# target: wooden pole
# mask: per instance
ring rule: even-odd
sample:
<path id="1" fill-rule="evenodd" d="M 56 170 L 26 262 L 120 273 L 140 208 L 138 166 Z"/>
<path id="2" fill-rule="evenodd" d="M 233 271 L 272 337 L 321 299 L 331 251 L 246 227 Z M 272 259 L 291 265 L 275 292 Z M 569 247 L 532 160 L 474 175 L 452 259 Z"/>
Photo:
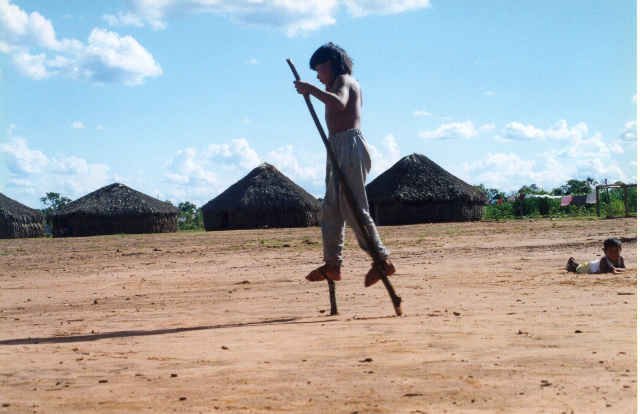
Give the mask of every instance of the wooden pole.
<path id="1" fill-rule="evenodd" d="M 519 194 L 520 202 L 520 217 L 522 220 L 523 216 L 523 200 L 520 196 Z"/>
<path id="2" fill-rule="evenodd" d="M 627 191 L 627 187 L 625 184 L 624 189 L 624 199 L 625 213 L 625 217 L 629 217 L 629 212 L 627 198 L 628 193 Z"/>
<path id="3" fill-rule="evenodd" d="M 599 197 L 599 187 L 596 186 L 596 201 L 597 217 L 600 217 Z"/>
<path id="4" fill-rule="evenodd" d="M 304 97 L 309 110 L 327 150 L 327 153 L 332 164 L 332 171 L 335 172 L 347 201 L 351 209 L 358 226 L 365 237 L 368 248 L 372 256 L 373 264 L 388 292 L 391 298 L 396 314 L 402 315 L 401 304 L 401 298 L 397 296 L 394 289 L 385 273 L 380 256 L 364 223 L 364 219 L 361 212 L 358 208 L 350 188 L 340 168 L 334 153 L 324 131 L 311 102 L 309 94 L 305 94 Z M 296 80 L 300 80 L 300 77 L 291 59 L 286 59 L 293 73 Z"/>
<path id="5" fill-rule="evenodd" d="M 609 188 L 607 183 L 607 179 L 605 179 L 605 185 L 607 185 L 606 189 L 607 197 L 607 201 L 609 208 L 609 217 L 613 218 L 612 210 L 611 205 L 609 192 Z"/>
<path id="6" fill-rule="evenodd" d="M 336 284 L 334 280 L 327 278 L 328 283 L 329 287 L 330 301 L 331 308 L 330 315 L 338 315 L 337 301 L 336 288 Z"/>

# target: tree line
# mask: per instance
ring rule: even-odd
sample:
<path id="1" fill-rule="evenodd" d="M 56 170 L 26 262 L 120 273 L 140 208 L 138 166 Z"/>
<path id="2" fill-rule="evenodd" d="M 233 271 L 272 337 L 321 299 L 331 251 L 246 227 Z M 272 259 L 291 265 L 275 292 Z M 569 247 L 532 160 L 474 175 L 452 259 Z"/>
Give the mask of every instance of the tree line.
<path id="1" fill-rule="evenodd" d="M 561 206 L 561 199 L 539 198 L 525 198 L 521 203 L 519 199 L 514 202 L 504 202 L 500 204 L 489 204 L 484 207 L 483 219 L 504 219 L 524 217 L 530 218 L 543 217 L 563 217 L 586 216 L 596 216 L 599 207 L 601 216 L 624 216 L 626 212 L 624 201 L 624 188 L 616 188 L 615 189 L 601 190 L 599 194 L 599 205 L 593 204 Z M 488 188 L 481 184 L 475 187 L 484 193 L 489 201 L 502 199 L 506 201 L 509 196 L 523 194 L 559 196 L 568 196 L 587 195 L 595 192 L 596 185 L 605 185 L 604 181 L 599 183 L 594 179 L 588 178 L 584 180 L 570 179 L 562 186 L 549 190 L 539 187 L 535 184 L 522 186 L 518 191 L 508 193 L 492 188 Z M 637 188 L 627 188 L 627 207 L 630 215 L 637 215 Z M 619 181 L 612 184 L 625 184 Z"/>
<path id="2" fill-rule="evenodd" d="M 569 179 L 566 184 L 548 191 L 546 189 L 539 187 L 535 184 L 526 185 L 521 187 L 518 191 L 507 194 L 506 192 L 492 188 L 487 188 L 482 184 L 475 186 L 485 194 L 488 200 L 493 200 L 504 199 L 512 195 L 525 194 L 561 196 L 578 195 L 583 195 L 595 192 L 595 186 L 599 184 L 597 181 L 591 178 L 585 180 Z M 622 182 L 618 182 L 615 184 L 622 184 Z"/>

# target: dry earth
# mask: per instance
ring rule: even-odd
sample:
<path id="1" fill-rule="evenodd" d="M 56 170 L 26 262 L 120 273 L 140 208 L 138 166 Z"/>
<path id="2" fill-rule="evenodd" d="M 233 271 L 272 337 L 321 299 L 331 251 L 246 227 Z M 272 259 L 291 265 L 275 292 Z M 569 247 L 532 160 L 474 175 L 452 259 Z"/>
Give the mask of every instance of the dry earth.
<path id="1" fill-rule="evenodd" d="M 437 224 L 379 228 L 399 271 L 390 279 L 403 300 L 404 316 L 396 317 L 382 282 L 365 290 L 362 279 L 370 265 L 349 233 L 342 281 L 338 283 L 339 316 L 330 316 L 327 283 L 307 283 L 303 277 L 322 260 L 319 228 L 113 236 L 59 239 L 0 240 L 0 413 L 210 413 L 633 413 L 637 412 L 637 219 L 617 219 L 549 220 Z M 611 235 L 623 238 L 623 252 L 628 269 L 623 275 L 575 275 L 563 268 L 570 255 L 583 262 L 600 256 L 602 240 Z"/>

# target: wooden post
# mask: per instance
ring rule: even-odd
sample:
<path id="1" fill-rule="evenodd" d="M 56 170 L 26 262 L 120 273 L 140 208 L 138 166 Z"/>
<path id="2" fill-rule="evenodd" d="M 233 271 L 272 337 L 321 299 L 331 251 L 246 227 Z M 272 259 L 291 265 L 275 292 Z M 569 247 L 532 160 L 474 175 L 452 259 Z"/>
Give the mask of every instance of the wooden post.
<path id="1" fill-rule="evenodd" d="M 327 279 L 329 287 L 330 301 L 331 308 L 330 315 L 338 315 L 337 301 L 336 288 L 336 282 L 330 279 Z"/>
<path id="2" fill-rule="evenodd" d="M 519 195 L 520 201 L 520 217 L 522 220 L 523 216 L 523 198 L 520 197 L 520 193 Z"/>
<path id="3" fill-rule="evenodd" d="M 599 197 L 599 188 L 600 187 L 596 186 L 596 201 L 597 217 L 600 217 Z"/>
<path id="4" fill-rule="evenodd" d="M 609 208 L 609 216 L 606 216 L 613 218 L 612 210 L 610 200 L 609 189 L 607 181 L 607 179 L 605 179 L 606 190 L 607 196 L 607 201 Z"/>
<path id="5" fill-rule="evenodd" d="M 629 212 L 627 198 L 627 187 L 625 184 L 624 189 L 624 199 L 625 213 L 625 217 L 629 217 Z"/>

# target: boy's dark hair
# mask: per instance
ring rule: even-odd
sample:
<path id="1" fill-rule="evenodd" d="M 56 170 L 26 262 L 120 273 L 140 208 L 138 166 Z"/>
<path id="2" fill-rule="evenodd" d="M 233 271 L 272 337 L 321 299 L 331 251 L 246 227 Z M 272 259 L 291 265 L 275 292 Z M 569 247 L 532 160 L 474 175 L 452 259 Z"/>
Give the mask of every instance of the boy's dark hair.
<path id="1" fill-rule="evenodd" d="M 352 59 L 347 55 L 346 51 L 338 46 L 333 44 L 333 42 L 329 42 L 316 50 L 310 60 L 310 67 L 313 71 L 317 65 L 330 61 L 332 62 L 332 67 L 335 77 L 345 74 L 351 75 L 352 71 L 353 63 Z"/>
<path id="2" fill-rule="evenodd" d="M 609 248 L 610 247 L 616 247 L 621 248 L 621 241 L 616 238 L 609 238 L 604 241 L 604 248 L 605 250 Z"/>

